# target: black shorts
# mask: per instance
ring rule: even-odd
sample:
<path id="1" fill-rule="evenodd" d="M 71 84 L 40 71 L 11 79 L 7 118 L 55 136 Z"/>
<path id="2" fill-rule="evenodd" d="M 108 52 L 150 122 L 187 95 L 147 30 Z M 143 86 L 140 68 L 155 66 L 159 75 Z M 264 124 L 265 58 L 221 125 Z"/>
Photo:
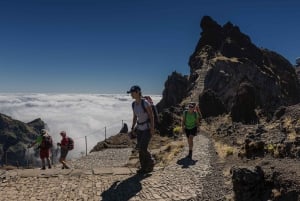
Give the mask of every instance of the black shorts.
<path id="1" fill-rule="evenodd" d="M 197 127 L 195 127 L 191 129 L 185 129 L 185 132 L 188 139 L 190 135 L 196 136 L 197 134 Z"/>
<path id="2" fill-rule="evenodd" d="M 66 149 L 61 149 L 61 153 L 60 158 L 64 158 L 65 159 L 68 153 L 68 150 Z"/>

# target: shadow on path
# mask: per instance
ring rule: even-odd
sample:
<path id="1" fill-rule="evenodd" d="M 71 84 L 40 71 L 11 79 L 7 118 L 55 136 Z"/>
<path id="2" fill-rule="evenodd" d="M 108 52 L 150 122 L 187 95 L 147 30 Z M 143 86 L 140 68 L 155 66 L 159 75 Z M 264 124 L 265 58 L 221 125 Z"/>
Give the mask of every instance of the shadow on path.
<path id="1" fill-rule="evenodd" d="M 177 162 L 177 164 L 182 166 L 182 168 L 190 168 L 188 167 L 196 164 L 198 160 L 194 160 L 187 157 L 186 157 L 179 159 Z"/>
<path id="2" fill-rule="evenodd" d="M 105 191 L 101 194 L 102 198 L 102 201 L 126 201 L 133 197 L 134 196 L 140 191 L 142 190 L 141 180 L 145 179 L 147 177 L 152 175 L 150 174 L 146 175 L 142 175 L 136 174 L 123 181 L 117 181 L 112 184 L 110 188 Z"/>

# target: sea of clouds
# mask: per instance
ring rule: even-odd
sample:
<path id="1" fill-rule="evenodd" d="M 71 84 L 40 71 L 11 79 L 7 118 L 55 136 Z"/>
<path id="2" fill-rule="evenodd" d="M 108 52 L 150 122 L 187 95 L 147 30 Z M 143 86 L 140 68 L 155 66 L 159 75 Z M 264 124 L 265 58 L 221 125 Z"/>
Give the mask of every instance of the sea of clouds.
<path id="1" fill-rule="evenodd" d="M 0 113 L 4 114 L 26 123 L 33 121 L 35 119 L 40 118 L 47 124 L 47 128 L 55 143 L 60 142 L 61 138 L 59 134 L 62 129 L 66 131 L 68 136 L 72 137 L 75 142 L 75 149 L 70 153 L 72 157 L 79 157 L 86 154 L 86 144 L 85 139 L 87 139 L 87 151 L 89 152 L 98 142 L 118 133 L 122 127 L 122 123 L 126 123 L 130 129 L 132 118 L 132 109 L 131 104 L 133 100 L 130 95 L 116 94 L 0 94 Z M 160 101 L 161 97 L 160 95 L 151 95 L 155 105 Z"/>

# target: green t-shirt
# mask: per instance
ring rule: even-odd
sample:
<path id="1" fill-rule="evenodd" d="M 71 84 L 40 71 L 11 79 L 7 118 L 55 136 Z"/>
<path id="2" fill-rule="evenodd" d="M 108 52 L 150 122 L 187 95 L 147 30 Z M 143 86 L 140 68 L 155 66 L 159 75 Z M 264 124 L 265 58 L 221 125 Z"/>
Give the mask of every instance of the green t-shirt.
<path id="1" fill-rule="evenodd" d="M 191 113 L 187 111 L 184 112 L 185 124 L 185 128 L 190 129 L 191 129 L 197 126 L 197 122 L 199 118 L 199 116 L 197 112 L 193 112 Z"/>
<path id="2" fill-rule="evenodd" d="M 41 135 L 39 135 L 36 140 L 36 144 L 39 145 L 41 145 L 43 138 L 43 136 Z"/>

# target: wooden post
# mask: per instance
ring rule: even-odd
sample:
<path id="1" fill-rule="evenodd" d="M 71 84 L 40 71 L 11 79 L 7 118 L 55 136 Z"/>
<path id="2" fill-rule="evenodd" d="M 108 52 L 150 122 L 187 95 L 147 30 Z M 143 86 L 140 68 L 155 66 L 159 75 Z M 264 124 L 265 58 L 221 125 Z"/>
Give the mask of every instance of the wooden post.
<path id="1" fill-rule="evenodd" d="M 6 166 L 7 164 L 7 156 L 8 150 L 6 150 L 6 154 L 5 159 L 6 157 L 5 161 Z"/>
<path id="2" fill-rule="evenodd" d="M 86 148 L 86 157 L 87 155 L 87 136 L 85 136 L 85 140 Z"/>

